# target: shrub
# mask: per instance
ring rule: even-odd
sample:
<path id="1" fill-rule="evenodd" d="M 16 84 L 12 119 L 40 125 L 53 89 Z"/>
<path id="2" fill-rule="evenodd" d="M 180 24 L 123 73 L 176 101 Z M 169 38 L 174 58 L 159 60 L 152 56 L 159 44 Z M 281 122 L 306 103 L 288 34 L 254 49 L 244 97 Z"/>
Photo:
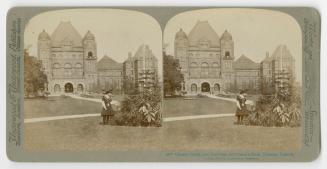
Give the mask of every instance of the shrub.
<path id="1" fill-rule="evenodd" d="M 131 95 L 126 96 L 126 97 L 122 102 L 121 106 L 121 110 L 115 114 L 114 118 L 117 125 L 136 126 L 157 126 L 157 127 L 161 126 L 162 121 L 161 110 L 161 93 L 160 89 L 156 89 L 152 90 L 148 89 L 146 89 L 141 93 L 139 93 Z"/>
<path id="2" fill-rule="evenodd" d="M 296 127 L 301 125 L 301 115 L 300 111 L 301 99 L 299 94 L 296 90 L 289 92 L 291 91 L 287 88 L 278 91 L 275 96 L 261 96 L 258 101 L 254 110 L 249 112 L 249 115 L 246 117 L 245 122 L 247 125 L 264 126 L 268 127 L 275 126 L 280 127 L 285 126 L 292 127 Z"/>

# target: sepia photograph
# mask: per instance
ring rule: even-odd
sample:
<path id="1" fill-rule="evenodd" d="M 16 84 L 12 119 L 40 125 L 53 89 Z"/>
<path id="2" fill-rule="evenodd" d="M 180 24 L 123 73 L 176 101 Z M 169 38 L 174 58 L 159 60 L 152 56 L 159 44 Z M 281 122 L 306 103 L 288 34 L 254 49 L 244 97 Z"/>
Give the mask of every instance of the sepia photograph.
<path id="1" fill-rule="evenodd" d="M 6 62 L 7 76 L 7 109 L 6 118 L 7 158 L 15 162 L 309 162 L 318 158 L 321 150 L 320 77 L 320 15 L 318 10 L 310 7 L 252 7 L 150 6 L 63 7 L 15 7 L 9 10 L 7 16 L 7 57 Z"/>
<path id="2" fill-rule="evenodd" d="M 176 15 L 168 21 L 164 30 L 163 67 L 164 94 L 163 108 L 165 116 L 178 116 L 181 120 L 173 124 L 176 149 L 185 150 L 240 151 L 244 150 L 261 152 L 270 151 L 281 151 L 292 152 L 301 150 L 301 131 L 302 55 L 302 39 L 301 30 L 296 20 L 289 15 L 281 12 L 261 9 L 230 8 L 226 9 L 204 9 L 184 12 Z"/>
<path id="3" fill-rule="evenodd" d="M 301 29 L 293 16 L 277 11 L 258 9 L 223 8 L 225 9 L 211 9 L 191 10 L 177 14 L 170 18 L 164 28 L 152 17 L 144 13 L 134 11 L 113 9 L 70 9 L 45 12 L 33 17 L 27 24 L 24 34 L 24 149 L 36 152 L 78 151 L 105 152 L 114 151 L 147 152 L 186 151 L 190 152 L 203 151 L 213 151 L 238 152 L 242 151 L 261 152 L 296 152 L 301 150 L 302 141 L 302 114 L 301 110 L 302 86 L 302 40 Z"/>
<path id="4" fill-rule="evenodd" d="M 162 126 L 162 48 L 162 32 L 160 27 L 152 17 L 141 12 L 113 9 L 71 9 L 53 11 L 42 13 L 32 18 L 27 24 L 24 35 L 24 148 L 33 151 L 58 151 L 62 150 L 83 151 L 94 151 L 142 149 L 142 142 L 146 142 L 146 135 L 153 130 Z"/>

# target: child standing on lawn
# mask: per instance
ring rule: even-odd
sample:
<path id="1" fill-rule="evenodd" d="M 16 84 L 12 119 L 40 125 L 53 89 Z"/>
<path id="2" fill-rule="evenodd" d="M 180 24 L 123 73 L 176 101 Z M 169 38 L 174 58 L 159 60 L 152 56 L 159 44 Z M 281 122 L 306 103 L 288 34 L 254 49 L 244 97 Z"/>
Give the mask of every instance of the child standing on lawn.
<path id="1" fill-rule="evenodd" d="M 236 101 L 237 99 L 236 105 L 237 103 L 237 109 L 235 115 L 237 117 L 237 121 L 236 124 L 241 124 L 243 123 L 243 119 L 247 114 L 246 101 L 246 94 L 244 90 L 241 90 L 240 94 L 237 96 Z"/>
<path id="2" fill-rule="evenodd" d="M 103 106 L 102 110 L 101 115 L 103 118 L 103 124 L 105 125 L 109 123 L 110 116 L 113 116 L 114 113 L 112 107 L 111 103 L 112 99 L 112 91 L 110 90 L 105 92 L 103 97 L 102 98 L 102 108 Z"/>

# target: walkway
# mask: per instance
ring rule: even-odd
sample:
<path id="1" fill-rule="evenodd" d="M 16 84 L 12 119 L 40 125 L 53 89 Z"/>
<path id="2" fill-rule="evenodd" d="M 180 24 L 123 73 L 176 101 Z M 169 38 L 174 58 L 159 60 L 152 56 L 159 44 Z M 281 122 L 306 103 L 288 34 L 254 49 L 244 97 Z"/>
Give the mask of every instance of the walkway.
<path id="1" fill-rule="evenodd" d="M 49 117 L 33 118 L 29 118 L 24 120 L 24 123 L 33 123 L 49 121 L 59 120 L 70 119 L 79 118 L 92 117 L 96 117 L 96 116 L 100 117 L 100 115 L 98 114 L 82 114 L 80 115 L 74 115 L 56 116 Z M 210 114 L 208 115 L 202 115 L 186 116 L 168 117 L 164 118 L 163 121 L 166 122 L 179 121 L 186 120 L 199 119 L 212 118 L 216 118 L 225 117 L 234 116 L 234 114 Z"/>
<path id="2" fill-rule="evenodd" d="M 41 122 L 59 120 L 70 119 L 79 118 L 92 117 L 101 116 L 98 114 L 82 114 L 78 115 L 72 115 L 58 116 L 46 117 L 34 118 L 30 118 L 24 119 L 24 123 L 34 123 Z M 168 122 L 185 120 L 199 119 L 212 118 L 218 118 L 225 117 L 234 116 L 234 114 L 208 114 L 206 115 L 197 115 L 187 116 L 167 117 L 163 119 L 164 122 Z M 77 95 L 67 95 L 69 96 L 76 99 L 86 100 L 89 101 L 101 103 L 101 100 L 99 99 L 82 97 Z M 211 98 L 229 101 L 236 102 L 236 99 L 218 97 L 218 96 L 207 94 L 205 95 Z M 112 104 L 119 105 L 121 103 L 113 99 Z"/>
<path id="3" fill-rule="evenodd" d="M 72 97 L 72 98 L 84 100 L 95 102 L 97 102 L 101 103 L 102 102 L 101 99 L 91 98 L 82 97 L 77 95 L 66 95 L 71 97 Z M 120 102 L 115 100 L 112 100 L 111 104 L 118 105 L 120 105 Z"/>
<path id="4" fill-rule="evenodd" d="M 237 102 L 236 99 L 232 98 L 228 98 L 220 97 L 215 95 L 209 94 L 203 94 L 210 98 L 218 99 L 223 100 L 234 102 L 236 103 Z M 250 100 L 246 100 L 246 104 L 250 105 L 254 105 L 254 101 Z"/>

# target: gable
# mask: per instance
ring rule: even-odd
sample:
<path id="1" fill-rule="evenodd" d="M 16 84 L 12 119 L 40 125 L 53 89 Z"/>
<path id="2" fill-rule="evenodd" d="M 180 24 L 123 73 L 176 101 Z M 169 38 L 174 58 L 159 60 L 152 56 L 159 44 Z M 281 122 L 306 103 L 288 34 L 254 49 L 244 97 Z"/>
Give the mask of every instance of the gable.
<path id="1" fill-rule="evenodd" d="M 82 38 L 81 36 L 73 26 L 70 22 L 60 22 L 60 23 L 51 36 L 51 40 L 52 46 L 62 46 L 63 44 L 75 46 L 82 46 Z"/>

